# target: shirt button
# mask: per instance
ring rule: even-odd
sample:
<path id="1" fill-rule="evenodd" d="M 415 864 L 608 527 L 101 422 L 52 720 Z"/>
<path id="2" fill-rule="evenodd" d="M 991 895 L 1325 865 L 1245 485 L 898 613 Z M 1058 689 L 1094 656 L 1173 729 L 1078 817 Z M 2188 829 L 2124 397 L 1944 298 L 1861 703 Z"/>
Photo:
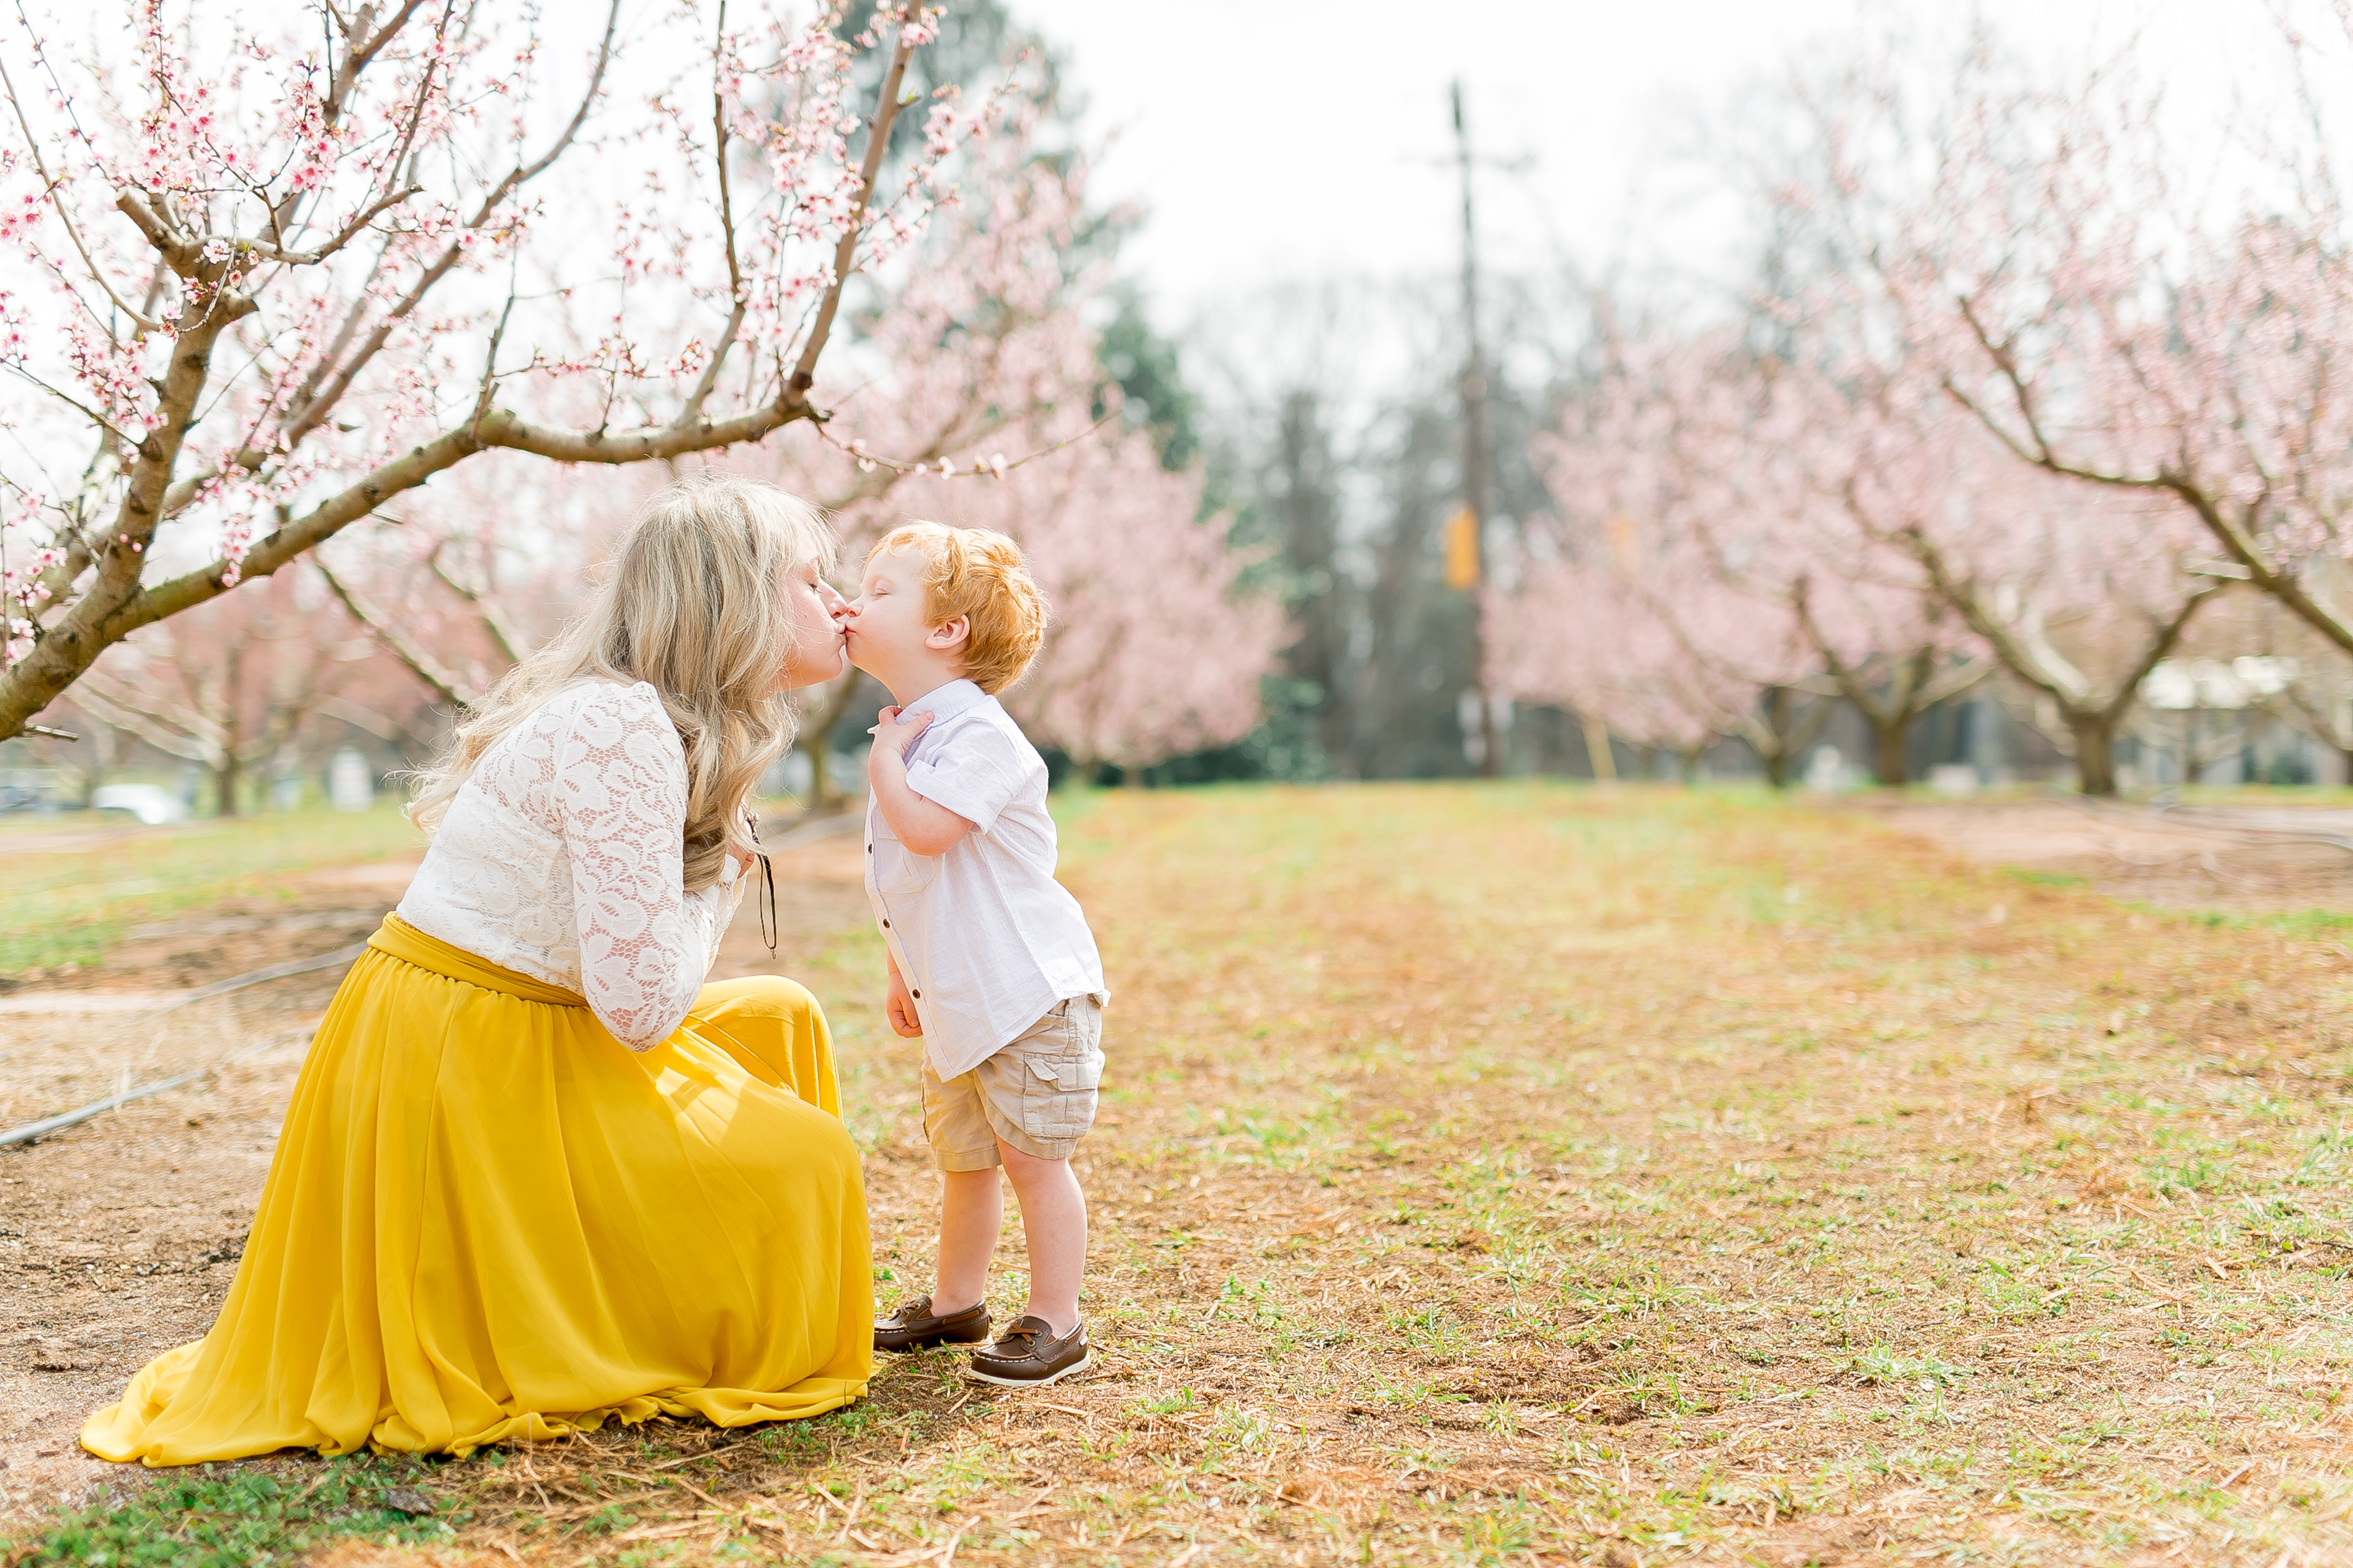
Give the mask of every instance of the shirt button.
<path id="1" fill-rule="evenodd" d="M 881 922 L 883 929 L 890 929 L 891 925 L 891 921 L 885 917 Z"/>
<path id="2" fill-rule="evenodd" d="M 920 999 L 922 994 L 918 988 L 911 991 L 911 996 L 914 999 Z"/>

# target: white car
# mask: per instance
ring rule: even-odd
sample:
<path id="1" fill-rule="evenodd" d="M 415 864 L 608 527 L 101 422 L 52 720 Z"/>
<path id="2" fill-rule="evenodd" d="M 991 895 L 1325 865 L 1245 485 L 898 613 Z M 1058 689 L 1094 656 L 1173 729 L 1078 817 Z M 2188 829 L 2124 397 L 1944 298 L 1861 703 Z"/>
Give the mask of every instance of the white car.
<path id="1" fill-rule="evenodd" d="M 92 803 L 95 810 L 128 812 L 143 825 L 153 826 L 187 820 L 189 809 L 175 795 L 155 784 L 126 784 L 101 786 L 94 792 Z"/>

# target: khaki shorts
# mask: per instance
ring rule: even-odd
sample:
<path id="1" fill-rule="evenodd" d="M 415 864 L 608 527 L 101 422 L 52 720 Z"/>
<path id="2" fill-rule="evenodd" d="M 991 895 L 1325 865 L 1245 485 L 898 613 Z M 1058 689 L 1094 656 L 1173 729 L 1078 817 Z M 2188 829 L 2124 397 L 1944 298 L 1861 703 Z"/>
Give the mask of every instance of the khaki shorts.
<path id="1" fill-rule="evenodd" d="M 922 1071 L 924 1131 L 938 1168 L 950 1172 L 983 1171 L 1001 1164 L 998 1139 L 1033 1158 L 1066 1160 L 1094 1120 L 1102 1068 L 1102 999 L 1089 994 L 1060 1002 L 1031 1027 L 972 1070 L 944 1082 L 934 1072 L 926 1054 Z"/>

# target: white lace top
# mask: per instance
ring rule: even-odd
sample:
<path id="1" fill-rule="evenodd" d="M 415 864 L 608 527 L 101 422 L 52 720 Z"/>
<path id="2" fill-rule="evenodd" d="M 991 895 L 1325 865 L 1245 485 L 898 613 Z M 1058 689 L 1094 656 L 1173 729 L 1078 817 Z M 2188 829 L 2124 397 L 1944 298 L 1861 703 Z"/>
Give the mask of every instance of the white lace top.
<path id="1" fill-rule="evenodd" d="M 592 680 L 562 690 L 491 747 L 457 794 L 396 912 L 417 929 L 496 964 L 578 992 L 613 1035 L 633 1050 L 648 1050 L 675 1032 L 705 979 L 745 885 L 729 860 L 719 884 L 688 895 L 681 872 L 688 780 L 680 737 L 650 685 Z"/>

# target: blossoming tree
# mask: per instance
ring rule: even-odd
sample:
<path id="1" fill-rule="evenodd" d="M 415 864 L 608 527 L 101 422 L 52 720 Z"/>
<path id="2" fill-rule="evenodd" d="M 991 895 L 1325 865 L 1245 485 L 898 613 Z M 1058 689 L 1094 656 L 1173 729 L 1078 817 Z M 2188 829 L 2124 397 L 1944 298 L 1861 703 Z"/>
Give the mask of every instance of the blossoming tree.
<path id="1" fill-rule="evenodd" d="M 2250 581 L 2343 651 L 2353 654 L 2353 610 L 2334 589 L 2352 552 L 2353 389 L 2344 347 L 2353 328 L 2353 240 L 2331 169 L 2331 110 L 2310 74 L 2328 69 L 2282 7 L 2282 47 L 2302 58 L 2303 102 L 2265 100 L 2199 161 L 2169 132 L 2160 93 L 2139 83 L 2130 57 L 2071 79 L 2032 73 L 1988 47 L 1969 51 L 1947 85 L 1924 95 L 1899 91 L 1891 62 L 1873 57 L 1811 95 L 1812 166 L 1771 193 L 1781 224 L 1819 236 L 1840 261 L 1853 317 L 1971 418 L 2013 459 L 2089 491 L 2110 491 L 2167 541 L 2179 563 L 2213 580 Z"/>
<path id="2" fill-rule="evenodd" d="M 849 563 L 896 521 L 911 515 L 1002 531 L 1021 543 L 1057 614 L 1032 675 L 1006 697 L 1014 714 L 1039 742 L 1067 750 L 1083 771 L 1113 763 L 1130 777 L 1170 756 L 1240 739 L 1259 718 L 1258 679 L 1272 665 L 1280 611 L 1236 591 L 1242 561 L 1227 545 L 1223 519 L 1201 517 L 1202 475 L 1163 469 L 1147 430 L 1126 425 L 1119 392 L 1101 367 L 1088 313 L 1106 283 L 1100 266 L 1071 267 L 1089 216 L 1084 159 L 1036 155 L 1034 117 L 1025 110 L 989 146 L 987 193 L 942 216 L 921 265 L 841 363 L 862 376 L 835 402 L 854 440 L 813 427 L 779 445 L 776 478 L 832 505 Z M 802 733 L 823 780 L 823 750 L 849 698 L 850 681 L 815 700 Z"/>
<path id="3" fill-rule="evenodd" d="M 1013 104 L 960 200 L 938 212 L 925 238 L 874 285 L 872 308 L 854 314 L 813 394 L 832 422 L 808 421 L 731 460 L 824 504 L 843 538 L 845 586 L 871 541 L 909 513 L 1001 529 L 1021 540 L 1060 613 L 1038 673 L 1014 697 L 1018 716 L 1044 742 L 1134 772 L 1179 752 L 1238 739 L 1257 719 L 1257 678 L 1269 663 L 1270 611 L 1232 593 L 1240 561 L 1226 548 L 1220 522 L 1200 518 L 1201 477 L 1161 469 L 1147 432 L 1127 427 L 1085 317 L 1103 284 L 1101 266 L 1070 267 L 1088 225 L 1085 159 L 1045 153 L 1036 99 Z M 562 470 L 519 489 L 517 457 L 495 453 L 402 507 L 403 526 L 335 542 L 320 559 L 342 599 L 446 703 L 470 702 L 557 615 L 604 538 L 624 521 L 646 485 Z M 827 752 L 856 686 L 854 676 L 806 693 L 800 743 L 812 759 L 815 805 L 833 804 Z"/>
<path id="4" fill-rule="evenodd" d="M 902 98 L 909 58 L 931 38 L 939 11 L 886 3 L 851 37 L 838 3 L 796 16 L 778 3 L 721 10 L 710 32 L 688 11 L 624 26 L 618 1 L 602 12 L 311 0 L 307 27 L 280 35 L 227 7 L 140 0 L 126 56 L 75 58 L 50 41 L 67 30 L 29 16 L 0 52 L 13 144 L 0 151 L 0 358 L 15 447 L 0 458 L 0 594 L 8 617 L 0 686 L 0 739 L 18 733 L 125 637 L 276 572 L 444 472 L 501 450 L 562 464 L 628 465 L 720 450 L 828 414 L 813 392 L 853 279 L 904 250 L 953 187 L 955 159 L 995 118 L 997 100 L 968 109 L 947 89 L 925 108 Z M 921 110 L 924 136 L 886 188 L 879 179 L 895 121 Z M 871 58 L 871 102 L 853 102 L 852 85 Z"/>
<path id="5" fill-rule="evenodd" d="M 1683 660 L 1713 668 L 1719 679 L 1687 689 L 1749 689 L 1754 699 L 1727 708 L 1714 724 L 1749 742 L 1777 784 L 1818 731 L 1827 710 L 1807 696 L 1846 697 L 1873 730 L 1873 771 L 1883 784 L 1903 784 L 1910 728 L 1930 706 L 1970 687 L 1990 668 L 1974 637 L 1934 591 L 1915 562 L 1860 524 L 1852 509 L 1854 448 L 1846 440 L 1850 412 L 1808 400 L 1813 381 L 1751 348 L 1736 331 L 1616 341 L 1600 378 L 1549 442 L 1549 474 L 1568 553 L 1616 564 L 1642 611 L 1679 643 Z"/>

